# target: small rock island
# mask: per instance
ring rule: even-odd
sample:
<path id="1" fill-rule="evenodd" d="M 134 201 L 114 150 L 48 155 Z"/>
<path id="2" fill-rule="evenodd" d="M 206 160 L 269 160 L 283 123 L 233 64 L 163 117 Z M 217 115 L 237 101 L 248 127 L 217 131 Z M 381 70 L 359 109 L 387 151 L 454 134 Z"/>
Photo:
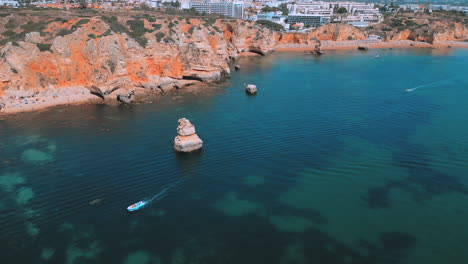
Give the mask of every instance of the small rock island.
<path id="1" fill-rule="evenodd" d="M 249 83 L 246 87 L 246 93 L 250 95 L 254 95 L 257 94 L 257 89 L 256 85 L 250 84 Z"/>
<path id="2" fill-rule="evenodd" d="M 179 126 L 178 124 L 177 130 L 178 136 L 175 137 L 174 142 L 174 150 L 178 152 L 192 152 L 198 150 L 202 148 L 203 141 L 199 138 L 193 125 L 187 118 L 182 118 L 178 120 Z"/>

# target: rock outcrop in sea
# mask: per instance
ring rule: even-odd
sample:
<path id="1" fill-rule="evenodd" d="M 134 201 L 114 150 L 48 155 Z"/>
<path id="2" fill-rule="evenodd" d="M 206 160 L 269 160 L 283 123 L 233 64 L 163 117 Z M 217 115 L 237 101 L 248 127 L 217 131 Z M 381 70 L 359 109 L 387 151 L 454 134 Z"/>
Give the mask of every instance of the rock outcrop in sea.
<path id="1" fill-rule="evenodd" d="M 250 84 L 249 83 L 246 87 L 246 93 L 252 95 L 258 94 L 257 93 L 257 89 L 256 85 Z"/>
<path id="2" fill-rule="evenodd" d="M 118 94 L 116 98 L 118 102 L 119 101 L 120 102 L 129 104 L 133 102 L 135 96 L 135 92 L 133 90 L 126 94 Z"/>
<path id="3" fill-rule="evenodd" d="M 178 152 L 192 152 L 198 150 L 202 148 L 203 141 L 199 138 L 193 125 L 187 118 L 182 118 L 178 120 L 179 124 L 177 130 L 178 136 L 175 137 L 174 142 L 174 150 Z"/>

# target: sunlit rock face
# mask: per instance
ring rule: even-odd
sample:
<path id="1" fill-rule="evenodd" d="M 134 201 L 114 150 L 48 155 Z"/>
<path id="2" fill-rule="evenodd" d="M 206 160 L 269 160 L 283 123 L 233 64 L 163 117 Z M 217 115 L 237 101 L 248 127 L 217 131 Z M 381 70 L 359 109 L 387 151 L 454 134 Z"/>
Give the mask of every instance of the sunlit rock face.
<path id="1" fill-rule="evenodd" d="M 129 23 L 136 20 L 130 17 L 117 19 L 114 23 L 118 23 L 125 29 L 120 32 L 107 21 L 99 17 L 88 19 L 71 19 L 66 22 L 49 20 L 41 22 L 47 26 L 40 32 L 29 32 L 23 40 L 6 43 L 0 50 L 0 95 L 8 90 L 20 90 L 39 91 L 67 87 L 88 86 L 95 85 L 104 90 L 115 85 L 128 86 L 154 86 L 169 89 L 166 80 L 172 80 L 171 85 L 184 78 L 199 80 L 205 82 L 219 81 L 230 75 L 229 60 L 237 57 L 239 52 L 252 51 L 265 54 L 274 50 L 275 40 L 273 31 L 256 25 L 252 22 L 242 22 L 238 20 L 217 20 L 212 25 L 198 19 L 176 20 L 172 18 L 158 18 L 150 23 L 147 18 L 140 18 L 144 26 L 144 33 L 138 38 L 131 37 L 126 33 L 133 32 Z"/>
<path id="2" fill-rule="evenodd" d="M 178 152 L 190 152 L 198 150 L 202 148 L 203 141 L 200 139 L 196 133 L 195 128 L 190 122 L 189 120 L 185 118 L 178 119 L 179 125 L 177 128 L 178 136 L 175 137 L 174 142 L 174 150 Z"/>

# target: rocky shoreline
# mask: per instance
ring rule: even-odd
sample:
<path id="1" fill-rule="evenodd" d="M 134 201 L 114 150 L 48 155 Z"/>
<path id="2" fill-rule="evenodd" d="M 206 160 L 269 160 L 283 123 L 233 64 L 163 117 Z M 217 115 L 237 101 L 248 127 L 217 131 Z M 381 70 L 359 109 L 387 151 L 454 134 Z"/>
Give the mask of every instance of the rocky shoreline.
<path id="1" fill-rule="evenodd" d="M 52 88 L 34 92 L 27 90 L 20 90 L 8 92 L 0 96 L 0 103 L 2 107 L 0 110 L 0 114 L 12 114 L 31 111 L 36 111 L 55 106 L 66 105 L 91 104 L 118 104 L 117 93 L 112 94 L 103 100 L 90 93 L 89 88 L 83 86 L 71 87 Z M 205 87 L 207 84 L 201 81 L 195 80 L 169 80 L 171 81 L 161 86 L 157 86 L 153 89 L 146 89 L 142 87 L 132 90 L 128 88 L 119 89 L 119 93 L 127 93 L 134 90 L 139 102 L 145 102 L 145 96 L 151 95 L 155 95 L 161 98 L 166 94 L 177 89 L 183 89 L 188 86 L 195 87 Z M 371 49 L 394 48 L 440 48 L 455 47 L 468 48 L 468 42 L 458 42 L 454 41 L 448 42 L 440 42 L 432 44 L 423 42 L 409 41 L 391 41 L 387 42 L 366 42 L 367 46 Z M 321 50 L 344 50 L 357 49 L 358 44 L 362 45 L 362 42 L 346 41 L 322 41 Z M 292 44 L 278 45 L 275 49 L 276 52 L 284 52 L 313 51 L 315 47 L 310 45 Z M 251 56 L 260 56 L 259 54 L 250 52 L 244 52 L 238 57 Z"/>
<path id="2" fill-rule="evenodd" d="M 13 15 L 0 17 L 0 24 L 18 23 L 17 34 L 24 35 L 24 39 L 13 40 L 0 47 L 0 114 L 34 111 L 56 105 L 91 103 L 117 103 L 117 94 L 124 98 L 134 90 L 136 98 L 149 94 L 162 95 L 189 85 L 205 85 L 229 78 L 233 62 L 240 57 L 266 55 L 274 51 L 313 51 L 319 46 L 322 50 L 353 49 L 363 45 L 369 48 L 428 47 L 460 46 L 467 47 L 466 42 L 456 41 L 468 39 L 468 31 L 465 26 L 457 25 L 454 33 L 437 34 L 433 37 L 438 41 L 433 44 L 409 40 L 414 34 L 399 34 L 386 41 L 368 41 L 363 31 L 347 24 L 327 24 L 307 33 L 297 33 L 277 32 L 249 21 L 223 19 L 158 17 L 145 14 L 141 16 L 129 16 L 115 17 L 97 16 L 90 18 L 57 19 L 45 18 L 37 23 L 39 17 L 17 18 Z M 90 93 L 91 86 L 109 94 L 96 96 Z M 25 32 L 32 29 L 37 31 Z"/>

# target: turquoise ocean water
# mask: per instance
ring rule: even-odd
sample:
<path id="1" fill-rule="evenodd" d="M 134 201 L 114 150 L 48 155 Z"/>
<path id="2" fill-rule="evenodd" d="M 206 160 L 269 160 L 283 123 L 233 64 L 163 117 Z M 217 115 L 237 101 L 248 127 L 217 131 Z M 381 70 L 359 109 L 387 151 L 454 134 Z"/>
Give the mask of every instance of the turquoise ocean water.
<path id="1" fill-rule="evenodd" d="M 63 263 L 68 264 L 101 263 L 143 264 L 208 263 L 338 263 L 392 263 L 419 264 L 468 263 L 468 58 L 468 50 L 458 49 L 437 50 L 416 49 L 328 52 L 320 58 L 303 53 L 277 53 L 262 57 L 240 59 L 241 71 L 233 73 L 230 80 L 201 91 L 178 92 L 148 104 L 140 104 L 129 107 L 101 105 L 58 107 L 45 111 L 23 114 L 0 121 L 0 263 Z M 176 134 L 177 118 L 188 117 L 205 143 L 202 151 L 188 155 L 174 154 L 171 143 Z M 167 190 L 140 212 L 127 213 L 126 206 L 148 198 Z M 248 97 L 242 87 L 247 83 L 257 84 L 259 91 L 258 96 Z"/>

